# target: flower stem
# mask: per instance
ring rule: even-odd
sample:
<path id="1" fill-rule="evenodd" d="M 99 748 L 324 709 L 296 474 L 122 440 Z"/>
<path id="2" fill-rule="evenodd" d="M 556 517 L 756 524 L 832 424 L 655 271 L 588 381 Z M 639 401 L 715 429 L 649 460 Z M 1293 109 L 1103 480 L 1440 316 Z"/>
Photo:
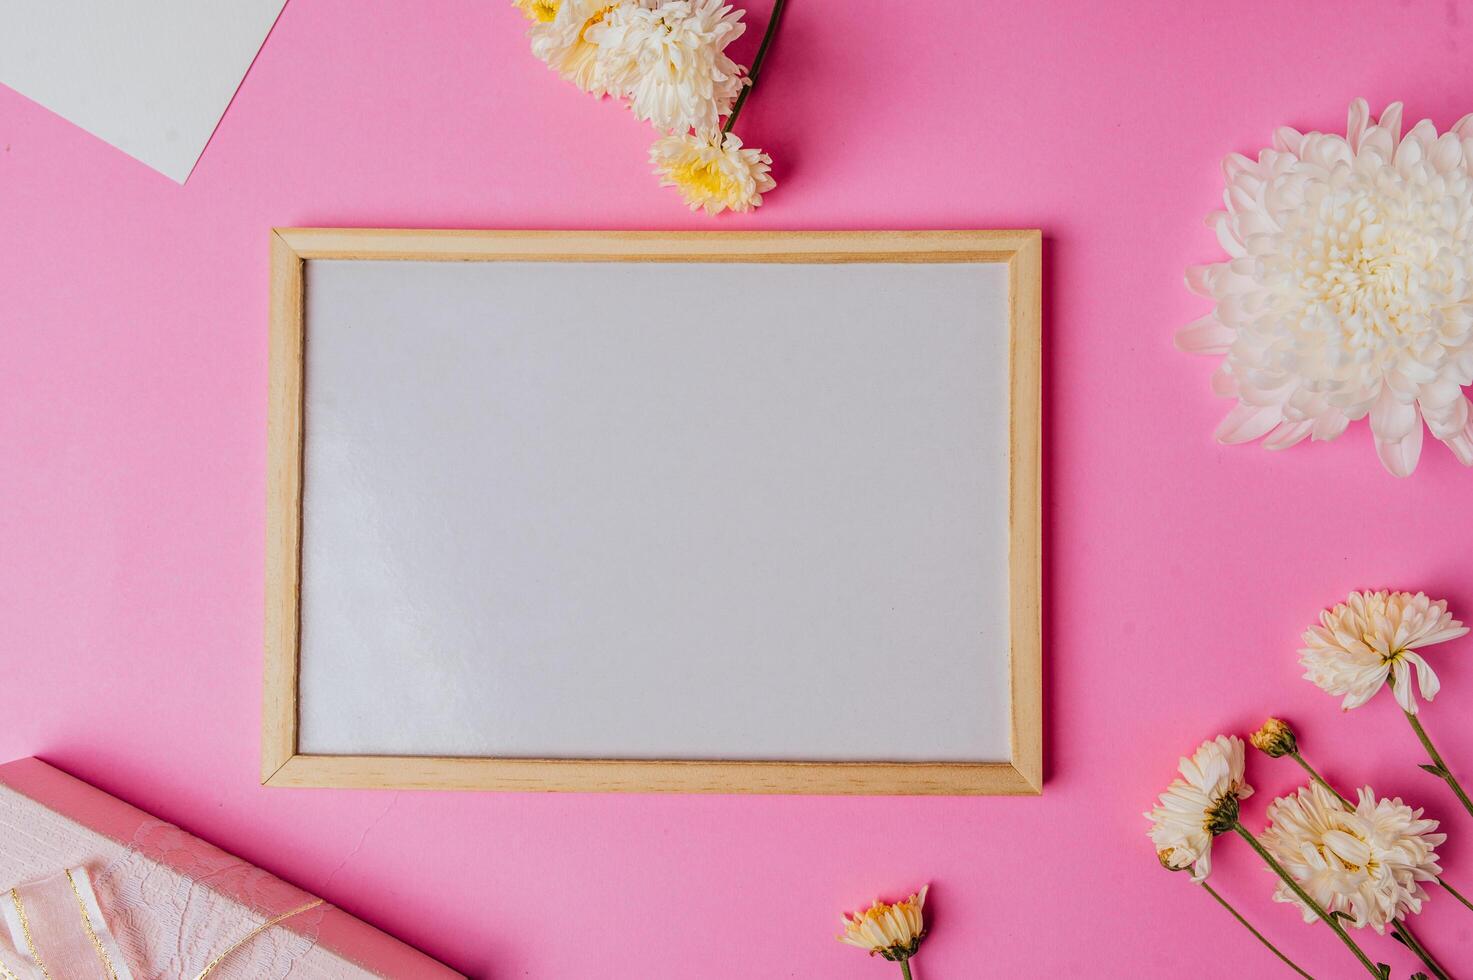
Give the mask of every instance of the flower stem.
<path id="1" fill-rule="evenodd" d="M 786 0 L 775 0 L 764 35 L 747 75 L 747 79 L 732 108 L 721 131 L 723 136 L 731 131 L 750 93 L 755 85 L 782 16 Z"/>
<path id="2" fill-rule="evenodd" d="M 912 980 L 912 976 L 908 961 L 908 959 L 902 959 L 900 963 L 903 975 L 903 980 Z"/>
<path id="3" fill-rule="evenodd" d="M 1303 757 L 1297 750 L 1289 754 L 1293 759 L 1308 773 L 1313 781 L 1317 783 L 1339 800 L 1347 809 L 1354 809 L 1353 804 L 1324 779 Z"/>
<path id="4" fill-rule="evenodd" d="M 1393 924 L 1393 936 L 1399 935 L 1404 943 L 1428 968 L 1437 980 L 1450 980 L 1449 976 L 1430 953 L 1412 933 L 1406 922 L 1402 920 Z"/>
<path id="5" fill-rule="evenodd" d="M 1473 904 L 1456 889 L 1439 877 L 1437 880 L 1438 884 L 1462 904 L 1466 908 L 1473 911 Z"/>
<path id="6" fill-rule="evenodd" d="M 1411 712 L 1403 711 L 1422 744 L 1433 764 L 1432 768 L 1428 770 L 1443 779 L 1453 791 L 1469 814 L 1473 816 L 1473 802 L 1452 774 L 1427 734 L 1416 715 Z"/>
<path id="7" fill-rule="evenodd" d="M 1384 980 L 1384 974 L 1366 955 L 1345 930 L 1338 920 L 1327 912 L 1305 892 L 1298 882 L 1279 863 L 1241 822 L 1235 822 L 1233 829 L 1257 852 L 1260 857 L 1284 882 L 1306 906 L 1334 931 L 1372 976 Z"/>
<path id="8" fill-rule="evenodd" d="M 1278 958 L 1298 974 L 1308 980 L 1314 980 L 1314 978 L 1290 959 L 1245 919 L 1232 905 L 1207 883 L 1203 881 L 1200 885 L 1241 924 Z"/>

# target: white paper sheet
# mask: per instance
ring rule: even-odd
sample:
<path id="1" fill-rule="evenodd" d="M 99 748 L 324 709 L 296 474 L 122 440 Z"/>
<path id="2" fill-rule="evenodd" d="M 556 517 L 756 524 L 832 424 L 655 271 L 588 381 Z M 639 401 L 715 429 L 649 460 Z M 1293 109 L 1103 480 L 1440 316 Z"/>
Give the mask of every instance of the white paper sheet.
<path id="1" fill-rule="evenodd" d="M 997 761 L 1009 758 L 1007 269 L 1004 265 L 308 262 L 300 750 L 311 753 L 565 757 L 942 761 Z"/>
<path id="2" fill-rule="evenodd" d="M 181 183 L 189 176 L 286 0 L 0 0 L 0 82 Z"/>

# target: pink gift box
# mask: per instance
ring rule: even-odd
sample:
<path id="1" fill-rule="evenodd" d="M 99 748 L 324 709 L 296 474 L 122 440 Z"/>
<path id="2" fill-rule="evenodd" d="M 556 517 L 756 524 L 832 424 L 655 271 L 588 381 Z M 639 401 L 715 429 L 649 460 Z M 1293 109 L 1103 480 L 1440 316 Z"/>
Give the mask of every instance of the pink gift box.
<path id="1" fill-rule="evenodd" d="M 50 878 L 68 869 L 85 868 L 105 923 L 135 980 L 188 980 L 262 924 L 313 902 L 313 897 L 275 877 L 32 757 L 0 766 L 0 890 Z M 208 973 L 211 980 L 261 980 L 289 975 L 296 980 L 345 980 L 370 977 L 446 980 L 463 976 L 333 906 L 323 904 L 286 919 L 237 947 Z M 0 927 L 0 950 L 25 962 Z"/>

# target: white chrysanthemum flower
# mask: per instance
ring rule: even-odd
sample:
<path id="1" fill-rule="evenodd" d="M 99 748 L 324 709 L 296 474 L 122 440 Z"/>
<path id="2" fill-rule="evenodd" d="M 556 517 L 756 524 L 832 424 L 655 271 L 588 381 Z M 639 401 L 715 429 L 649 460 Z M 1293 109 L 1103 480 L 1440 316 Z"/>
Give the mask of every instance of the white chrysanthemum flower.
<path id="1" fill-rule="evenodd" d="M 1427 895 L 1421 883 L 1435 881 L 1441 870 L 1435 849 L 1447 839 L 1445 834 L 1435 833 L 1437 821 L 1421 819 L 1422 809 L 1414 810 L 1398 799 L 1377 799 L 1368 786 L 1360 791 L 1353 811 L 1316 783 L 1272 803 L 1266 812 L 1270 825 L 1259 840 L 1313 900 L 1329 913 L 1345 913 L 1357 929 L 1368 925 L 1379 933 L 1391 922 L 1419 912 Z M 1304 903 L 1280 880 L 1274 900 L 1299 905 L 1306 922 L 1314 922 L 1319 915 Z"/>
<path id="2" fill-rule="evenodd" d="M 1470 631 L 1448 613 L 1446 600 L 1432 601 L 1424 593 L 1354 592 L 1344 602 L 1321 614 L 1320 625 L 1312 627 L 1301 636 L 1306 646 L 1300 650 L 1300 664 L 1307 669 L 1304 676 L 1329 694 L 1343 695 L 1342 708 L 1347 710 L 1366 704 L 1390 679 L 1395 698 L 1405 711 L 1416 715 L 1418 708 L 1411 680 L 1414 667 L 1422 696 L 1431 702 L 1441 686 L 1429 664 L 1414 651 L 1463 636 Z"/>
<path id="3" fill-rule="evenodd" d="M 872 955 L 878 954 L 890 961 L 904 961 L 915 955 L 926 933 L 922 911 L 929 886 L 924 886 L 920 891 L 893 905 L 877 901 L 868 909 L 850 916 L 844 914 L 841 918 L 845 932 L 837 937 L 841 942 L 866 950 Z"/>
<path id="4" fill-rule="evenodd" d="M 608 91 L 626 97 L 636 116 L 667 132 L 711 131 L 730 109 L 743 84 L 741 70 L 723 50 L 743 33 L 742 12 L 717 0 L 638 0 L 618 6 L 588 32 L 588 40 L 598 46 L 601 81 Z"/>
<path id="5" fill-rule="evenodd" d="M 771 158 L 758 149 L 746 148 L 735 134 L 728 133 L 723 136 L 684 134 L 665 136 L 655 141 L 650 152 L 650 160 L 662 186 L 675 186 L 692 211 L 702 208 L 711 216 L 726 210 L 745 212 L 761 205 L 763 193 L 773 189 L 776 183 L 769 174 Z"/>
<path id="6" fill-rule="evenodd" d="M 1176 344 L 1187 352 L 1226 355 L 1212 382 L 1215 393 L 1238 400 L 1215 434 L 1225 444 L 1264 438 L 1265 449 L 1284 449 L 1306 438 L 1333 440 L 1352 422 L 1368 415 L 1378 453 L 1387 470 L 1401 477 L 1414 471 L 1423 443 L 1423 423 L 1465 465 L 1473 465 L 1473 415 L 1462 389 L 1473 382 L 1473 114 L 1442 135 L 1425 119 L 1401 137 L 1401 104 L 1393 104 L 1373 123 L 1364 99 L 1351 104 L 1347 137 L 1281 128 L 1256 161 L 1235 153 L 1224 161 L 1226 209 L 1208 217 L 1229 260 L 1187 270 L 1188 288 L 1217 302 L 1214 312 L 1179 331 Z"/>
<path id="7" fill-rule="evenodd" d="M 598 46 L 590 41 L 588 33 L 620 5 L 606 0 L 557 0 L 532 5 L 537 12 L 536 21 L 530 31 L 532 53 L 551 68 L 583 90 L 601 96 L 609 93 L 603 83 Z M 551 8 L 554 16 L 546 18 L 541 15 Z"/>
<path id="8" fill-rule="evenodd" d="M 1209 876 L 1212 838 L 1233 828 L 1239 816 L 1239 801 L 1252 795 L 1253 790 L 1244 780 L 1245 743 L 1235 736 L 1219 736 L 1202 744 L 1191 757 L 1179 760 L 1181 778 L 1174 780 L 1161 796 L 1158 807 L 1143 815 L 1153 823 L 1148 835 L 1155 845 L 1162 865 L 1174 870 L 1191 868 L 1193 881 L 1201 882 Z"/>

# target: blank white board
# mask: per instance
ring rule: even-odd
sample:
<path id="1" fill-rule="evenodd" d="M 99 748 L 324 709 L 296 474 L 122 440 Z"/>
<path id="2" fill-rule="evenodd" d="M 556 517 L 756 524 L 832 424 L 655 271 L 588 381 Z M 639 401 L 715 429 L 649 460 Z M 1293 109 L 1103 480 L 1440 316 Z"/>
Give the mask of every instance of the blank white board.
<path id="1" fill-rule="evenodd" d="M 309 757 L 1007 764 L 1015 759 L 1010 569 L 1012 272 L 1007 261 L 907 260 L 582 261 L 578 256 L 482 261 L 365 260 L 307 256 L 301 260 L 300 532 L 294 754 Z"/>
<path id="2" fill-rule="evenodd" d="M 188 178 L 284 5 L 285 0 L 0 0 L 0 81 L 181 184 Z"/>

